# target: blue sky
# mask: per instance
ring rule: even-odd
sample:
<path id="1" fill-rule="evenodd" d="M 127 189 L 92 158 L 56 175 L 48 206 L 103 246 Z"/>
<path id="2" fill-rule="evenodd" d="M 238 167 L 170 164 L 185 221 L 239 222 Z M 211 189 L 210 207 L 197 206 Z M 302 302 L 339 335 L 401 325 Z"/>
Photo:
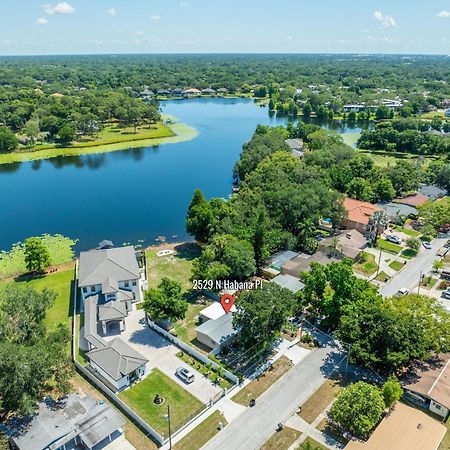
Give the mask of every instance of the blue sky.
<path id="1" fill-rule="evenodd" d="M 125 53 L 284 52 L 293 53 L 419 53 L 450 54 L 450 0 L 254 0 L 91 0 L 72 0 L 49 3 L 44 0 L 10 0 L 3 6 L 0 21 L 0 55 L 37 54 Z"/>

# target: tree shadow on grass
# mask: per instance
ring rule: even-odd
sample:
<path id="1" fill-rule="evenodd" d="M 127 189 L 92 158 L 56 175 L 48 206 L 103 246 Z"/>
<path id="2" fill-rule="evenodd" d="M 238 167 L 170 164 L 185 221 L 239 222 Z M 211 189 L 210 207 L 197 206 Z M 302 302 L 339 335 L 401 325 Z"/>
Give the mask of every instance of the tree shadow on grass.
<path id="1" fill-rule="evenodd" d="M 185 243 L 175 246 L 174 248 L 176 252 L 176 257 L 179 258 L 187 260 L 192 260 L 200 256 L 201 252 L 200 248 L 196 243 L 192 242 L 187 242 L 189 243 Z"/>

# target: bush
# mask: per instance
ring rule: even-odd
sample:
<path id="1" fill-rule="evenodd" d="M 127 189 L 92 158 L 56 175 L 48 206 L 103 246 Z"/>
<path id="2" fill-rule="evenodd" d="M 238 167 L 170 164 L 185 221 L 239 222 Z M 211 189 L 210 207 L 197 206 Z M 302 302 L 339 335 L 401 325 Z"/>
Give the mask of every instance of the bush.
<path id="1" fill-rule="evenodd" d="M 449 286 L 450 288 L 450 284 L 449 282 L 445 280 L 441 280 L 438 286 L 438 289 L 444 290 L 448 288 Z"/>

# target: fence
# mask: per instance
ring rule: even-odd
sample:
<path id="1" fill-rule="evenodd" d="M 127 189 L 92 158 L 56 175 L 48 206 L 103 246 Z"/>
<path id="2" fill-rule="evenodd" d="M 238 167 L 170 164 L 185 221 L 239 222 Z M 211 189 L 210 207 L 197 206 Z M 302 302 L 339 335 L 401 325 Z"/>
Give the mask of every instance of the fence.
<path id="1" fill-rule="evenodd" d="M 176 345 L 176 346 L 185 351 L 203 363 L 209 365 L 216 370 L 220 368 L 222 371 L 224 377 L 225 377 L 234 384 L 236 384 L 239 382 L 239 378 L 226 369 L 221 366 L 190 346 L 174 336 L 162 328 L 157 325 L 148 318 L 147 319 L 148 325 L 157 332 L 165 337 Z"/>
<path id="2" fill-rule="evenodd" d="M 72 359 L 76 369 L 79 372 L 93 384 L 132 421 L 161 445 L 165 444 L 166 439 L 162 436 L 129 407 L 110 389 L 99 379 L 76 360 L 76 345 L 78 345 L 78 332 L 76 324 L 77 302 L 78 288 L 77 284 L 78 274 L 78 260 L 75 265 L 74 278 L 73 302 L 72 333 Z"/>

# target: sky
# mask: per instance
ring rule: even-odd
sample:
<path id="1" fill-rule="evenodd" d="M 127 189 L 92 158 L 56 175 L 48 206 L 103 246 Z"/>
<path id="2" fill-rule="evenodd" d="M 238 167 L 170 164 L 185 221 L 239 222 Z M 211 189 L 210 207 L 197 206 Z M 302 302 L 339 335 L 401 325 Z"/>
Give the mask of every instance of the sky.
<path id="1" fill-rule="evenodd" d="M 0 0 L 1 9 L 0 24 L 0 55 L 84 54 L 111 53 L 384 53 L 450 54 L 450 0 L 221 0 L 72 0 L 49 3 L 44 0 Z"/>

